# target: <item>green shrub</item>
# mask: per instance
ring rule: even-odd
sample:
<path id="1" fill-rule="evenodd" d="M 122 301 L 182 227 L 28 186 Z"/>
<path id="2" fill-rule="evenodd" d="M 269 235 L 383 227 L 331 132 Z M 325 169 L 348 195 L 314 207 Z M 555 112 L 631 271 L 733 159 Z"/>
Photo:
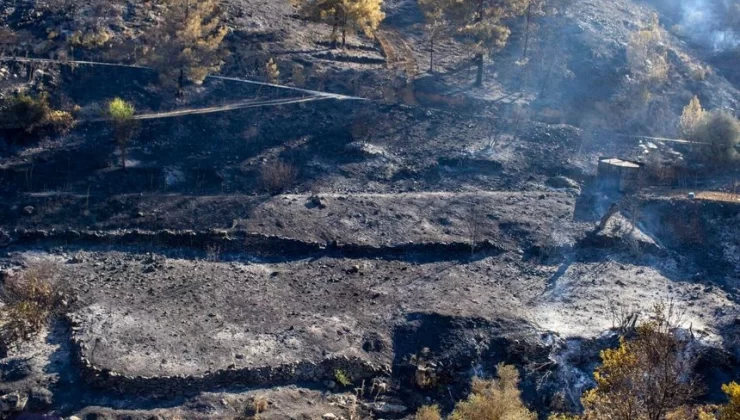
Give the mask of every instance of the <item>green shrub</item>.
<path id="1" fill-rule="evenodd" d="M 4 101 L 0 106 L 0 119 L 2 122 L 3 128 L 21 130 L 28 135 L 35 136 L 48 132 L 56 134 L 65 134 L 74 126 L 74 118 L 69 112 L 52 109 L 49 103 L 49 99 L 47 93 L 42 93 L 35 97 L 22 93 Z"/>
<path id="2" fill-rule="evenodd" d="M 342 370 L 335 370 L 334 374 L 336 382 L 342 386 L 346 387 L 351 385 L 353 383 L 352 382 L 346 373 Z"/>
<path id="3" fill-rule="evenodd" d="M 127 102 L 120 98 L 115 98 L 109 103 L 108 112 L 109 116 L 115 121 L 124 121 L 132 119 L 135 113 L 135 109 L 133 105 Z"/>
<path id="4" fill-rule="evenodd" d="M 729 113 L 721 111 L 706 112 L 703 117 L 689 133 L 689 139 L 696 142 L 703 143 L 697 149 L 702 159 L 712 164 L 726 164 L 738 158 L 738 147 L 740 147 L 740 121 Z"/>
<path id="5" fill-rule="evenodd" d="M 128 144 L 133 137 L 136 131 L 136 120 L 134 119 L 135 109 L 132 103 L 127 102 L 122 99 L 117 97 L 109 102 L 107 111 L 107 115 L 111 120 L 113 124 L 114 136 L 116 142 L 121 152 L 121 165 L 124 170 L 126 167 L 126 159 L 128 148 Z"/>

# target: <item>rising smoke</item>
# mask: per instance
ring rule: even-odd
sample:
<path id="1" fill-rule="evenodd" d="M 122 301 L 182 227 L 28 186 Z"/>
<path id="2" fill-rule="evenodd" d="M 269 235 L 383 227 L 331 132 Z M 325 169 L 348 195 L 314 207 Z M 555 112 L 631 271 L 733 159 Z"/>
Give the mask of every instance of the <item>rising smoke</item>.
<path id="1" fill-rule="evenodd" d="M 740 48 L 740 0 L 676 0 L 680 5 L 681 20 L 680 25 L 681 31 L 695 41 L 718 52 L 733 49 Z"/>

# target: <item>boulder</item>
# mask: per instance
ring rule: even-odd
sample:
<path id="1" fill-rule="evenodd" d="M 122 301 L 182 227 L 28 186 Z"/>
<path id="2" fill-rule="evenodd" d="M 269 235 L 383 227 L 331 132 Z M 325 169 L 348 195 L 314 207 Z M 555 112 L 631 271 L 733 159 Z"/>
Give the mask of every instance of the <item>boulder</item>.
<path id="1" fill-rule="evenodd" d="M 2 414 L 3 418 L 7 418 L 12 414 L 21 412 L 25 409 L 28 399 L 28 397 L 17 392 L 14 392 L 1 396 L 0 397 L 0 414 Z"/>

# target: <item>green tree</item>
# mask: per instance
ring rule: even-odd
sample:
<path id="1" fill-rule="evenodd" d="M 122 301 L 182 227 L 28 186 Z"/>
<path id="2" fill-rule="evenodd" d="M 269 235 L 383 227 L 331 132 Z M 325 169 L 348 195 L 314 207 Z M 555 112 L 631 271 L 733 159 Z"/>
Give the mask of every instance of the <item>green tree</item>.
<path id="1" fill-rule="evenodd" d="M 465 37 L 475 55 L 475 60 L 477 67 L 476 86 L 482 86 L 483 79 L 485 58 L 505 47 L 511 33 L 508 23 L 510 19 L 522 15 L 528 8 L 530 0 L 456 0 L 450 9 L 450 15 L 455 23 L 459 33 Z"/>
<path id="2" fill-rule="evenodd" d="M 163 18 L 146 39 L 143 54 L 145 63 L 155 68 L 159 73 L 161 82 L 167 86 L 176 86 L 179 96 L 186 80 L 199 85 L 212 72 L 219 71 L 227 52 L 221 47 L 228 30 L 220 21 L 221 12 L 219 0 L 155 0 L 154 8 L 162 12 Z"/>
<path id="3" fill-rule="evenodd" d="M 740 121 L 728 112 L 722 111 L 705 112 L 701 119 L 693 128 L 688 135 L 689 139 L 702 144 L 697 149 L 701 154 L 700 158 L 710 163 L 721 165 L 730 164 L 737 160 L 740 150 Z"/>
<path id="4" fill-rule="evenodd" d="M 126 160 L 129 141 L 133 138 L 136 128 L 136 122 L 134 118 L 135 112 L 134 106 L 120 98 L 116 98 L 108 103 L 107 113 L 113 124 L 114 136 L 115 141 L 121 152 L 121 165 L 122 169 L 126 170 Z"/>
<path id="5" fill-rule="evenodd" d="M 336 48 L 339 32 L 341 29 L 342 41 L 342 47 L 346 46 L 347 30 L 362 31 L 367 37 L 372 37 L 374 32 L 385 17 L 382 7 L 383 0 L 292 0 L 293 4 L 299 8 L 301 14 L 307 19 L 318 22 L 324 22 L 333 26 L 331 36 L 332 48 Z"/>
<path id="6" fill-rule="evenodd" d="M 435 43 L 439 37 L 446 33 L 449 27 L 448 16 L 448 12 L 453 3 L 453 0 L 419 0 L 419 4 L 426 20 L 426 29 L 429 35 L 430 49 L 429 73 L 434 73 L 434 63 Z"/>

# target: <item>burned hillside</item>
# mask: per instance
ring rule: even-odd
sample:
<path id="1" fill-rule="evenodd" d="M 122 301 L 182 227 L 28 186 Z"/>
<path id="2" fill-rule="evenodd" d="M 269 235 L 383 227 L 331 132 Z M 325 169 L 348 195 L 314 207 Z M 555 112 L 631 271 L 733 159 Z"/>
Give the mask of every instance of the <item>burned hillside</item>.
<path id="1" fill-rule="evenodd" d="M 193 3 L 186 0 L 17 0 L 0 4 L 0 418 L 89 418 L 432 419 L 730 419 L 740 405 L 740 143 L 737 9 L 733 2 L 636 0 L 211 0 Z M 662 389 L 675 390 L 657 403 L 652 397 Z"/>

